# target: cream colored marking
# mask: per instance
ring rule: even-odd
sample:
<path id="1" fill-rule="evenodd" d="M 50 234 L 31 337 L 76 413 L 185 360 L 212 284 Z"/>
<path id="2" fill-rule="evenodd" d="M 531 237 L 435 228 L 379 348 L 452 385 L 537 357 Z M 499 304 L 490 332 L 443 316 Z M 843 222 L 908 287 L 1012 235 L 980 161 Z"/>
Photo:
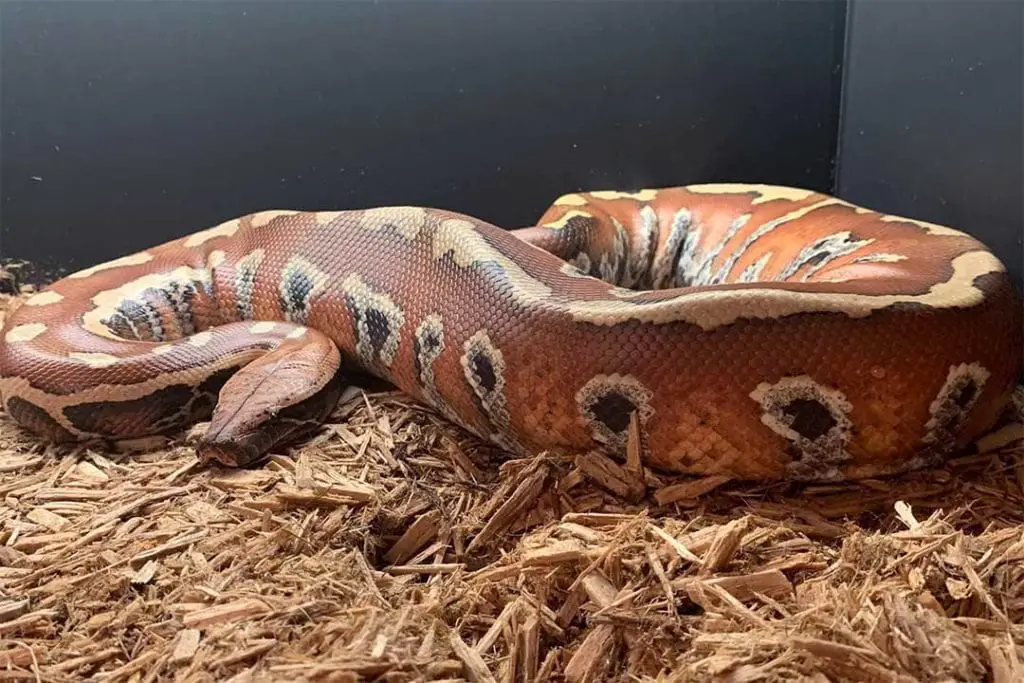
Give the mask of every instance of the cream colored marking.
<path id="1" fill-rule="evenodd" d="M 175 345 L 171 344 L 163 344 L 156 347 L 150 352 L 154 355 L 163 355 L 169 353 L 175 349 Z"/>
<path id="2" fill-rule="evenodd" d="M 764 254 L 754 263 L 746 267 L 741 273 L 737 281 L 741 283 L 754 283 L 759 281 L 762 272 L 773 256 L 773 252 L 769 252 Z"/>
<path id="3" fill-rule="evenodd" d="M 34 295 L 28 298 L 24 303 L 24 305 L 31 306 L 41 306 L 56 303 L 64 299 L 62 295 L 55 291 L 49 290 Z"/>
<path id="4" fill-rule="evenodd" d="M 314 214 L 314 219 L 317 224 L 324 225 L 330 223 L 346 212 L 342 211 L 321 211 Z"/>
<path id="5" fill-rule="evenodd" d="M 695 292 L 681 287 L 676 295 L 658 301 L 638 302 L 627 300 L 637 295 L 635 291 L 622 288 L 608 288 L 608 295 L 615 300 L 567 301 L 554 298 L 547 284 L 531 276 L 487 242 L 473 225 L 464 220 L 450 219 L 442 222 L 434 234 L 433 255 L 436 260 L 450 253 L 457 266 L 467 267 L 486 262 L 497 263 L 512 286 L 508 292 L 515 301 L 525 306 L 542 305 L 553 312 L 564 312 L 577 321 L 609 326 L 632 320 L 657 324 L 687 322 L 708 330 L 733 323 L 742 318 L 771 319 L 804 312 L 825 312 L 840 313 L 853 318 L 865 317 L 877 310 L 899 303 L 916 303 L 936 308 L 973 307 L 983 302 L 984 293 L 972 283 L 982 275 L 1006 272 L 1003 263 L 986 249 L 963 253 L 951 260 L 952 274 L 948 280 L 934 284 L 923 294 L 870 294 L 794 291 L 779 287 L 769 288 L 752 287 L 725 291 L 713 289 Z M 822 204 L 816 204 L 782 218 L 795 218 L 797 213 L 812 210 Z"/>
<path id="6" fill-rule="evenodd" d="M 875 240 L 871 238 L 860 240 L 856 240 L 850 231 L 841 231 L 816 240 L 811 244 L 800 251 L 775 279 L 780 280 L 786 280 L 801 270 L 805 271 L 799 280 L 806 281 L 820 270 L 830 265 L 837 259 L 848 255 L 872 244 Z M 816 261 L 821 256 L 825 257 Z"/>
<path id="7" fill-rule="evenodd" d="M 82 362 L 90 367 L 99 368 L 109 367 L 116 364 L 122 360 L 122 359 L 112 355 L 104 353 L 78 352 L 69 352 L 68 357 Z"/>
<path id="8" fill-rule="evenodd" d="M 93 334 L 119 341 L 125 341 L 105 326 L 102 321 L 118 308 L 123 301 L 137 298 L 146 290 L 151 288 L 160 289 L 170 281 L 208 283 L 210 279 L 209 272 L 204 269 L 197 269 L 187 266 L 181 266 L 168 273 L 152 273 L 123 284 L 116 288 L 99 292 L 93 296 L 91 301 L 95 308 L 85 313 L 82 318 L 82 327 Z"/>
<path id="9" fill-rule="evenodd" d="M 766 222 L 759 226 L 745 238 L 744 242 L 737 248 L 732 249 L 730 254 L 725 262 L 706 284 L 720 284 L 725 281 L 728 275 L 738 262 L 755 243 L 769 233 L 777 229 L 801 218 L 812 212 L 824 207 L 837 204 L 841 202 L 832 198 L 827 198 L 807 206 L 801 207 L 784 215 Z M 731 239 L 747 221 L 744 217 L 749 217 L 751 214 L 744 214 L 734 221 L 729 233 Z M 720 241 L 719 250 L 724 245 Z M 738 225 L 734 231 L 732 228 Z"/>
<path id="10" fill-rule="evenodd" d="M 640 212 L 640 223 L 635 234 L 636 238 L 635 243 L 628 248 L 629 263 L 627 274 L 630 280 L 627 286 L 634 287 L 645 278 L 649 281 L 656 249 L 659 230 L 658 215 L 651 206 L 644 206 Z"/>
<path id="11" fill-rule="evenodd" d="M 636 192 L 608 191 L 592 191 L 587 193 L 592 197 L 601 200 L 630 199 L 641 201 L 649 201 L 655 199 L 658 193 L 657 189 L 643 189 Z"/>
<path id="12" fill-rule="evenodd" d="M 409 241 L 416 239 L 427 222 L 427 213 L 424 208 L 408 206 L 397 206 L 393 207 L 381 207 L 365 210 L 360 219 L 360 227 L 367 230 L 376 231 L 391 230 L 395 231 L 405 239 Z"/>
<path id="13" fill-rule="evenodd" d="M 401 340 L 401 330 L 405 321 L 401 308 L 386 293 L 375 291 L 356 273 L 351 273 L 342 283 L 342 289 L 352 301 L 351 305 L 359 314 L 357 318 L 356 348 L 361 359 L 368 365 L 377 364 L 373 355 L 377 352 L 381 363 L 389 368 L 397 353 Z M 386 318 L 388 325 L 387 336 L 378 351 L 372 347 L 370 330 L 367 324 L 366 312 L 373 309 Z"/>
<path id="14" fill-rule="evenodd" d="M 727 183 L 709 183 L 685 186 L 686 190 L 692 193 L 703 194 L 740 194 L 758 191 L 759 195 L 750 204 L 755 205 L 777 200 L 801 201 L 809 198 L 819 193 L 809 190 L 784 186 L 757 184 Z"/>
<path id="15" fill-rule="evenodd" d="M 556 220 L 541 224 L 541 227 L 545 227 L 552 230 L 557 230 L 564 229 L 570 220 L 577 217 L 590 218 L 595 218 L 592 214 L 585 211 L 577 210 L 569 210 L 562 216 Z"/>
<path id="16" fill-rule="evenodd" d="M 236 293 L 236 309 L 244 321 L 254 318 L 253 297 L 257 271 L 264 257 L 264 250 L 259 248 L 239 259 L 236 265 L 233 285 Z"/>
<path id="17" fill-rule="evenodd" d="M 207 257 L 207 268 L 212 269 L 221 265 L 225 260 L 226 256 L 224 250 L 212 250 Z"/>
<path id="18" fill-rule="evenodd" d="M 193 346 L 200 347 L 206 345 L 212 340 L 213 334 L 209 329 L 189 337 L 188 343 Z"/>
<path id="19" fill-rule="evenodd" d="M 666 300 L 638 304 L 626 301 L 581 301 L 564 306 L 575 320 L 602 325 L 613 325 L 629 320 L 661 324 L 673 322 L 689 322 L 707 330 L 730 324 L 742 318 L 771 319 L 804 312 L 826 312 L 841 313 L 853 318 L 864 317 L 879 309 L 899 303 L 917 303 L 936 308 L 973 307 L 983 302 L 984 293 L 972 283 L 979 276 L 1003 271 L 1003 264 L 987 250 L 964 253 L 952 260 L 953 272 L 949 280 L 935 284 L 922 294 L 871 295 L 848 293 L 817 293 L 753 287 L 729 291 L 684 292 Z"/>
<path id="20" fill-rule="evenodd" d="M 471 425 L 456 412 L 443 397 L 437 387 L 433 364 L 438 357 L 442 354 L 446 347 L 442 317 L 437 313 L 432 313 L 427 315 L 415 331 L 415 337 L 419 345 L 415 347 L 418 351 L 419 373 L 418 377 L 426 401 L 448 419 L 482 438 L 487 437 Z M 432 336 L 436 342 L 436 347 L 430 348 L 424 341 Z"/>
<path id="21" fill-rule="evenodd" d="M 16 326 L 7 331 L 5 335 L 5 341 L 8 343 L 27 342 L 33 340 L 45 332 L 47 327 L 44 323 L 29 323 Z"/>
<path id="22" fill-rule="evenodd" d="M 276 327 L 276 322 L 272 321 L 261 321 L 255 323 L 248 328 L 248 331 L 253 334 L 262 334 L 270 332 Z"/>
<path id="23" fill-rule="evenodd" d="M 625 271 L 628 267 L 628 263 L 624 263 L 628 252 L 627 236 L 624 228 L 620 222 L 613 217 L 610 218 L 615 229 L 615 233 L 611 250 L 602 253 L 598 266 L 598 276 L 603 280 L 612 284 L 621 284 L 628 287 L 632 283 L 618 281 L 616 276 L 620 271 L 620 266 L 626 265 Z"/>
<path id="24" fill-rule="evenodd" d="M 687 236 L 677 268 L 677 281 L 688 282 L 692 285 L 722 284 L 733 269 L 741 256 L 762 236 L 791 219 L 789 214 L 760 226 L 739 248 L 734 250 L 719 270 L 713 273 L 711 269 L 723 250 L 747 224 L 751 217 L 751 213 L 744 213 L 734 219 L 723 237 L 714 244 L 711 249 L 698 256 L 698 242 L 701 230 L 693 230 Z M 692 263 L 687 264 L 685 259 L 689 254 L 693 258 Z"/>
<path id="25" fill-rule="evenodd" d="M 196 233 L 188 237 L 184 242 L 184 246 L 189 248 L 198 246 L 212 239 L 219 237 L 229 237 L 235 234 L 240 228 L 240 220 L 235 218 L 224 222 L 214 227 Z"/>
<path id="26" fill-rule="evenodd" d="M 582 194 L 576 193 L 572 193 L 558 197 L 553 204 L 553 206 L 583 206 L 589 202 Z"/>
<path id="27" fill-rule="evenodd" d="M 684 207 L 678 209 L 672 218 L 667 239 L 660 250 L 656 249 L 655 260 L 651 267 L 652 271 L 652 289 L 664 289 L 672 272 L 683 260 L 687 251 L 693 251 L 700 238 L 700 226 L 694 226 L 691 212 Z M 677 283 L 680 276 L 676 272 Z M 682 246 L 684 252 L 679 252 Z"/>
<path id="28" fill-rule="evenodd" d="M 71 433 L 80 437 L 101 436 L 90 432 L 85 432 L 74 425 L 62 414 L 66 406 L 102 401 L 109 401 L 111 396 L 116 396 L 118 401 L 129 401 L 145 397 L 157 390 L 170 386 L 195 383 L 197 369 L 192 367 L 174 372 L 161 373 L 146 381 L 127 385 L 119 384 L 103 384 L 65 396 L 55 396 L 35 388 L 24 377 L 0 377 L 0 392 L 6 397 L 17 396 L 40 405 L 47 405 L 51 410 L 51 416 Z M 209 374 L 226 369 L 232 369 L 252 361 L 266 353 L 259 349 L 243 349 L 214 358 L 206 369 Z"/>
<path id="29" fill-rule="evenodd" d="M 297 339 L 303 337 L 307 332 L 307 327 L 300 326 L 290 331 L 286 336 L 286 338 L 291 339 Z"/>
<path id="30" fill-rule="evenodd" d="M 907 260 L 907 256 L 900 254 L 880 252 L 870 254 L 858 257 L 852 260 L 851 263 L 893 263 Z"/>
<path id="31" fill-rule="evenodd" d="M 295 215 L 300 212 L 293 210 L 285 210 L 276 209 L 272 210 L 266 210 L 250 215 L 250 224 L 255 228 L 266 226 L 276 218 Z"/>
<path id="32" fill-rule="evenodd" d="M 89 277 L 98 272 L 111 269 L 136 265 L 140 265 L 151 261 L 154 257 L 148 252 L 145 251 L 119 258 L 78 271 L 67 276 L 72 279 L 79 279 Z"/>
<path id="33" fill-rule="evenodd" d="M 560 270 L 562 274 L 572 277 L 590 277 L 589 273 L 591 265 L 589 255 L 585 252 L 580 252 L 577 256 L 567 261 L 561 266 Z"/>
<path id="34" fill-rule="evenodd" d="M 442 222 L 435 231 L 432 247 L 433 257 L 438 260 L 450 253 L 453 260 L 459 267 L 469 267 L 488 262 L 497 263 L 512 284 L 514 295 L 528 300 L 545 299 L 551 295 L 552 291 L 547 285 L 529 275 L 520 266 L 484 240 L 473 224 L 463 219 L 447 219 Z"/>
<path id="35" fill-rule="evenodd" d="M 885 214 L 879 214 L 879 220 L 888 223 L 907 223 L 915 225 L 923 229 L 929 234 L 942 236 L 963 237 L 970 237 L 966 233 L 947 226 L 943 226 L 920 220 L 900 216 Z"/>

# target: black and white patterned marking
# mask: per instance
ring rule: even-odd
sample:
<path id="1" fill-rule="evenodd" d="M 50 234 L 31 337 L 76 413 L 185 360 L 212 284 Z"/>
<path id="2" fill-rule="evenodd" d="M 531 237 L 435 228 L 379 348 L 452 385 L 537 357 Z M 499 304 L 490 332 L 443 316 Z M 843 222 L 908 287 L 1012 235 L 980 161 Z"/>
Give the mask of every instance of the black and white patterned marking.
<path id="1" fill-rule="evenodd" d="M 990 375 L 989 371 L 978 363 L 963 363 L 951 367 L 944 383 L 936 397 L 929 406 L 930 420 L 925 424 L 926 432 L 923 442 L 933 454 L 933 459 L 939 459 L 950 453 L 971 411 L 976 404 Z"/>
<path id="2" fill-rule="evenodd" d="M 856 239 L 850 231 L 845 231 L 826 236 L 818 239 L 803 249 L 777 276 L 776 280 L 786 280 L 792 277 L 802 268 L 807 268 L 800 280 L 805 281 L 816 272 L 838 258 L 845 256 L 871 244 L 875 240 L 867 239 Z"/>
<path id="3" fill-rule="evenodd" d="M 369 368 L 377 366 L 390 367 L 398 351 L 401 329 L 405 321 L 404 315 L 400 307 L 384 292 L 375 291 L 356 274 L 352 274 L 343 281 L 342 286 L 348 308 L 352 316 L 357 351 L 361 360 Z"/>
<path id="4" fill-rule="evenodd" d="M 279 288 L 279 299 L 281 308 L 287 321 L 306 325 L 308 318 L 309 310 L 314 298 L 324 291 L 328 276 L 308 261 L 300 257 L 296 257 L 287 262 L 282 270 Z"/>
<path id="5" fill-rule="evenodd" d="M 672 220 L 668 237 L 664 248 L 652 265 L 652 289 L 662 289 L 674 284 L 678 284 L 675 278 L 676 269 L 681 257 L 681 249 L 684 249 L 693 229 L 693 221 L 691 212 L 684 208 L 677 211 Z"/>
<path id="6" fill-rule="evenodd" d="M 470 337 L 463 345 L 463 354 L 460 359 L 465 379 L 476 396 L 480 410 L 487 416 L 491 426 L 491 439 L 506 449 L 515 451 L 519 449 L 510 430 L 510 415 L 505 394 L 505 364 L 502 352 L 492 342 L 486 330 L 480 330 Z"/>
<path id="7" fill-rule="evenodd" d="M 235 268 L 234 279 L 234 288 L 236 295 L 236 310 L 241 320 L 251 320 L 255 318 L 253 303 L 257 271 L 263 260 L 265 253 L 263 249 L 257 249 L 240 258 Z"/>
<path id="8" fill-rule="evenodd" d="M 759 403 L 763 412 L 761 420 L 767 427 L 793 444 L 800 457 L 789 463 L 788 468 L 792 477 L 803 480 L 832 480 L 840 477 L 838 465 L 852 458 L 846 449 L 851 437 L 852 422 L 849 417 L 852 407 L 841 391 L 818 384 L 810 376 L 784 377 L 774 384 L 762 383 L 749 396 Z"/>
<path id="9" fill-rule="evenodd" d="M 627 444 L 631 415 L 637 411 L 641 427 L 650 419 L 654 412 L 650 404 L 653 393 L 636 378 L 631 375 L 596 375 L 577 391 L 575 397 L 580 414 L 586 423 L 595 441 L 603 444 L 616 455 L 624 453 Z"/>

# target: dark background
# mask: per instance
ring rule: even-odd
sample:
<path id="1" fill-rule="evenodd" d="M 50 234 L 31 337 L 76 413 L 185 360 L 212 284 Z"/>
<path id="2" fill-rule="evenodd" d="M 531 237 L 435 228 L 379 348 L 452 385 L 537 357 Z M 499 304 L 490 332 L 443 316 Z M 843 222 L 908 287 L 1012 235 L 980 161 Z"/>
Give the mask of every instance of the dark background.
<path id="1" fill-rule="evenodd" d="M 51 274 L 79 268 L 206 227 L 229 217 L 265 208 L 353 208 L 394 203 L 438 206 L 465 212 L 510 228 L 530 224 L 557 195 L 579 189 L 620 189 L 718 181 L 779 183 L 829 191 L 870 207 L 953 225 L 989 242 L 1020 282 L 1022 206 L 1022 4 L 1010 1 L 830 1 L 487 2 L 480 0 L 416 2 L 151 2 L 79 1 L 0 3 L 0 256 L 33 261 Z"/>
<path id="2" fill-rule="evenodd" d="M 850 7 L 836 194 L 847 200 L 881 210 L 957 227 L 980 238 L 1003 260 L 1021 289 L 1024 221 L 1024 2 L 1017 0 L 853 0 Z"/>

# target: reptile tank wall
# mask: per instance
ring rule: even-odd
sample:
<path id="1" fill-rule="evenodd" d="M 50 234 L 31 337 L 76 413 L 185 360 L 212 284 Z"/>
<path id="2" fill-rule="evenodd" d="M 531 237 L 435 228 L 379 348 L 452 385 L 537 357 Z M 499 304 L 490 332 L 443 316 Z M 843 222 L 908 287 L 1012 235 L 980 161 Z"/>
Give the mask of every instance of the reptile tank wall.
<path id="1" fill-rule="evenodd" d="M 370 384 L 346 390 L 321 430 L 250 468 L 223 467 L 196 459 L 197 430 L 121 443 L 54 446 L 41 443 L 0 410 L 0 674 L 13 680 L 222 681 L 1024 681 L 1024 458 L 1018 422 L 946 462 L 902 475 L 826 483 L 759 483 L 672 474 L 638 461 L 634 443 L 622 461 L 593 452 L 511 455 L 472 436 L 392 387 Z M 1024 5 L 1000 0 L 893 2 L 874 1 L 486 2 L 482 0 L 283 2 L 8 2 L 0 3 L 0 325 L 42 285 L 65 274 L 266 208 L 332 210 L 402 204 L 452 209 L 510 229 L 532 225 L 558 195 L 585 190 L 633 190 L 697 183 L 767 183 L 830 193 L 866 207 L 958 228 L 987 243 L 1022 289 Z"/>

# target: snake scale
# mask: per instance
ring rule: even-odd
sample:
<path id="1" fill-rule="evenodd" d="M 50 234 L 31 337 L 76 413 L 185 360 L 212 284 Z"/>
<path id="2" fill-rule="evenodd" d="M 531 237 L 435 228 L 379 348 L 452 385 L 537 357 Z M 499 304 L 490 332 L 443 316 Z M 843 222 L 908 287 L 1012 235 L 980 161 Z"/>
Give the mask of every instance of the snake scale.
<path id="1" fill-rule="evenodd" d="M 993 428 L 1009 405 L 1022 370 L 1022 303 L 1002 264 L 981 242 L 955 229 L 870 210 L 819 192 L 773 185 L 705 184 L 634 192 L 598 191 L 562 195 L 531 227 L 508 230 L 447 210 L 407 206 L 312 212 L 273 210 L 250 214 L 147 250 L 75 272 L 33 295 L 11 313 L 0 335 L 0 393 L 8 417 L 47 441 L 116 440 L 170 432 L 209 418 L 211 424 L 196 446 L 200 459 L 235 466 L 257 463 L 275 448 L 296 439 L 329 416 L 351 371 L 375 374 L 482 439 L 513 453 L 591 450 L 621 457 L 636 422 L 645 464 L 668 471 L 761 479 L 829 480 L 890 474 L 933 464 Z"/>

